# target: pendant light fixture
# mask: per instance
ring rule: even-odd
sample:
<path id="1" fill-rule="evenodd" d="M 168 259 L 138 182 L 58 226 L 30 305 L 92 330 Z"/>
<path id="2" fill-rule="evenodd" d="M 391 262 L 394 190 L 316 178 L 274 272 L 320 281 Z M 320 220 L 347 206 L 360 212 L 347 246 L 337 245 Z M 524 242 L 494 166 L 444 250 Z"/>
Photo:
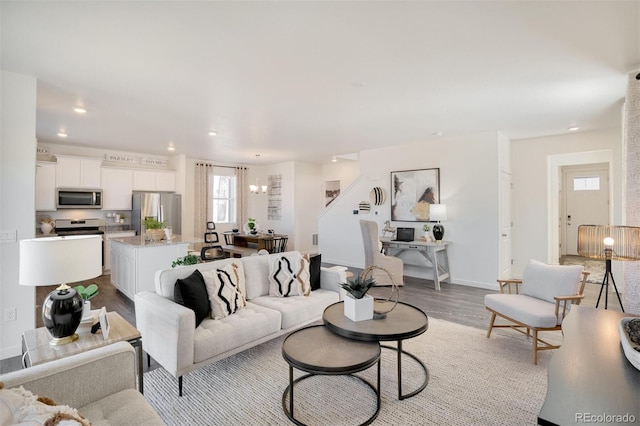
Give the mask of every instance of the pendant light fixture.
<path id="1" fill-rule="evenodd" d="M 250 184 L 249 187 L 250 192 L 255 194 L 259 194 L 260 192 L 265 193 L 267 192 L 267 185 L 261 185 L 259 184 L 259 180 L 256 176 L 256 180 L 255 184 Z M 260 154 L 255 154 L 256 158 L 256 160 L 259 160 Z"/>

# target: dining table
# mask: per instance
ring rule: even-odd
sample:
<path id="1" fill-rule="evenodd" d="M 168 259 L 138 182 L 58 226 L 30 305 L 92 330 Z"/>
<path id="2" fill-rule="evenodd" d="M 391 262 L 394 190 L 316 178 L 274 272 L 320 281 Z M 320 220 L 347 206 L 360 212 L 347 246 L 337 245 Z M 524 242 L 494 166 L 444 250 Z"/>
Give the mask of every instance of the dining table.
<path id="1" fill-rule="evenodd" d="M 279 234 L 261 233 L 259 232 L 255 234 L 245 233 L 234 233 L 225 233 L 225 236 L 232 236 L 232 245 L 240 247 L 251 247 L 252 245 L 259 250 L 264 249 L 270 252 L 272 251 L 270 243 L 275 239 L 282 238 L 288 238 L 287 234 Z"/>

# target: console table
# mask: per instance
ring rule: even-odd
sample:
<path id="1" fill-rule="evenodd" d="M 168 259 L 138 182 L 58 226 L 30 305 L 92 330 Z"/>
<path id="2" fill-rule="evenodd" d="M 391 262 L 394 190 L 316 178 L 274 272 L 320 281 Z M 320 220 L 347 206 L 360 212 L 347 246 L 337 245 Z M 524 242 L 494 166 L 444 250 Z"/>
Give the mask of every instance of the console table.
<path id="1" fill-rule="evenodd" d="M 609 424 L 635 423 L 640 420 L 640 372 L 627 360 L 621 347 L 618 326 L 621 318 L 633 316 L 628 314 L 582 306 L 572 306 L 570 313 L 562 323 L 563 342 L 559 350 L 553 355 L 548 368 L 548 388 L 545 401 L 538 416 L 538 425 L 576 425 L 588 423 Z M 623 421 L 623 416 L 632 417 L 636 420 Z"/>
<path id="2" fill-rule="evenodd" d="M 416 240 L 408 242 L 398 241 L 394 241 L 389 237 L 379 237 L 380 240 L 386 253 L 399 257 L 404 252 L 411 250 L 419 252 L 431 264 L 433 271 L 433 279 L 436 290 L 440 291 L 440 282 L 450 280 L 450 273 L 447 246 L 452 243 L 449 241 L 431 242 Z M 388 251 L 392 248 L 392 252 Z"/>

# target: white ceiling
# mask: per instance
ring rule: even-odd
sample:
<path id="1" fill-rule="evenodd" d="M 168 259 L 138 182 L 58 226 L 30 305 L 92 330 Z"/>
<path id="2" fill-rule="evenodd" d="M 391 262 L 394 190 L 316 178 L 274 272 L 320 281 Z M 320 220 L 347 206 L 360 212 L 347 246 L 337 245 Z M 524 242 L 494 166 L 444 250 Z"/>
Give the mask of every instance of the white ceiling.
<path id="1" fill-rule="evenodd" d="M 640 1 L 540 1 L 466 2 L 452 1 L 256 2 L 224 1 L 122 2 L 1 1 L 2 69 L 38 77 L 37 140 L 165 155 L 169 144 L 188 157 L 226 162 L 253 163 L 258 152 L 262 164 L 292 160 L 326 163 L 331 157 L 377 147 L 430 140 L 440 131 L 447 137 L 462 137 L 469 133 L 500 130 L 513 140 L 565 133 L 570 125 L 579 125 L 583 131 L 619 126 L 628 73 L 640 68 Z M 89 112 L 81 117 L 71 110 L 76 103 L 84 105 Z M 63 141 L 56 134 L 62 129 L 69 134 Z M 219 135 L 207 136 L 212 127 Z"/>

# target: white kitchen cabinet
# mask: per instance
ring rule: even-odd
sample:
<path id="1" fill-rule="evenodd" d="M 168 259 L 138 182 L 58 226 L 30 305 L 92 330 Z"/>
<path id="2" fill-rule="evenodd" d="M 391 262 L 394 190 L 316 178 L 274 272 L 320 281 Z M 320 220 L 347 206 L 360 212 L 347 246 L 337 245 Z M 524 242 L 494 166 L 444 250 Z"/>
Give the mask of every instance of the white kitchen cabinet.
<path id="1" fill-rule="evenodd" d="M 133 170 L 129 169 L 102 167 L 102 177 L 103 203 L 102 210 L 132 210 L 132 205 L 133 175 Z"/>
<path id="2" fill-rule="evenodd" d="M 57 155 L 56 180 L 56 186 L 59 188 L 81 188 L 96 189 L 101 188 L 101 166 L 102 160 L 96 159 Z"/>
<path id="3" fill-rule="evenodd" d="M 103 268 L 105 273 L 108 273 L 111 269 L 111 239 L 116 238 L 132 237 L 136 235 L 136 231 L 118 231 L 104 234 L 105 243 L 104 248 L 104 263 Z"/>
<path id="4" fill-rule="evenodd" d="M 186 256 L 188 251 L 188 243 L 161 242 L 155 243 L 144 243 L 144 237 L 116 238 L 112 239 L 110 246 L 111 257 L 110 261 L 111 271 L 111 282 L 115 287 L 132 300 L 137 292 L 146 290 L 155 292 L 154 280 L 156 271 L 170 268 L 173 261 L 180 257 Z"/>
<path id="5" fill-rule="evenodd" d="M 176 191 L 176 175 L 174 171 L 157 171 L 156 174 L 156 186 L 158 191 Z"/>
<path id="6" fill-rule="evenodd" d="M 130 299 L 133 300 L 135 294 L 136 272 L 136 266 L 135 251 L 134 247 L 123 244 L 111 244 L 111 284 L 124 294 Z"/>
<path id="7" fill-rule="evenodd" d="M 163 171 L 141 170 L 133 170 L 133 190 L 140 191 L 175 191 L 176 186 L 175 179 L 175 171 Z"/>
<path id="8" fill-rule="evenodd" d="M 55 211 L 56 209 L 55 193 L 56 185 L 56 163 L 48 162 L 37 162 L 35 188 L 35 205 L 36 211 Z"/>

